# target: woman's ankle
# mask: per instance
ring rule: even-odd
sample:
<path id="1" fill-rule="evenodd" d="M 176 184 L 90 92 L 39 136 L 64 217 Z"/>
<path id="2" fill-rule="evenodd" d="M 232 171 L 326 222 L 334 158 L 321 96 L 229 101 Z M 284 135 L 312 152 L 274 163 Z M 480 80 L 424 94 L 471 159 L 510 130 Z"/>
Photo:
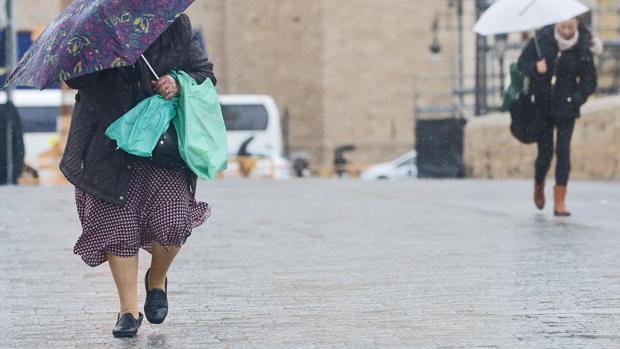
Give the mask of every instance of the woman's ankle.
<path id="1" fill-rule="evenodd" d="M 166 276 L 161 277 L 157 277 L 151 273 L 149 272 L 148 278 L 147 278 L 149 289 L 150 290 L 158 288 L 163 290 L 166 291 L 165 288 Z"/>
<path id="2" fill-rule="evenodd" d="M 130 313 L 135 318 L 133 319 L 138 319 L 140 315 L 139 309 L 138 311 L 136 307 L 136 309 L 129 309 L 121 310 L 120 312 L 120 316 L 122 316 L 125 314 Z"/>

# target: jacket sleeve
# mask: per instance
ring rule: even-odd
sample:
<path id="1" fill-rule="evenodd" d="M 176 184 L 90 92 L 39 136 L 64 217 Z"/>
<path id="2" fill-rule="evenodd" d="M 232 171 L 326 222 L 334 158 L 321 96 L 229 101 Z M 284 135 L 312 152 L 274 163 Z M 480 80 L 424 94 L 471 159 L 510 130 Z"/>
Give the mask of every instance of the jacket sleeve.
<path id="1" fill-rule="evenodd" d="M 531 39 L 523 50 L 518 60 L 518 68 L 521 73 L 526 76 L 533 79 L 543 76 L 538 73 L 537 69 L 538 55 L 535 44 L 534 39 Z"/>
<path id="2" fill-rule="evenodd" d="M 100 72 L 96 72 L 92 73 L 81 76 L 71 79 L 65 81 L 65 82 L 70 88 L 75 89 L 80 89 L 88 87 L 96 82 L 96 81 L 99 76 Z"/>
<path id="3" fill-rule="evenodd" d="M 192 28 L 189 18 L 184 13 L 182 19 L 185 25 L 185 29 L 189 32 L 185 34 L 190 38 L 189 43 L 188 52 L 183 66 L 183 70 L 200 84 L 207 78 L 211 79 L 211 80 L 215 86 L 217 82 L 213 70 L 213 64 L 208 59 L 206 52 L 202 48 Z"/>
<path id="4" fill-rule="evenodd" d="M 592 53 L 588 50 L 584 50 L 581 59 L 582 68 L 579 73 L 579 83 L 577 91 L 572 95 L 573 101 L 579 105 L 583 105 L 592 94 L 596 91 L 598 80 L 596 68 L 594 62 Z"/>

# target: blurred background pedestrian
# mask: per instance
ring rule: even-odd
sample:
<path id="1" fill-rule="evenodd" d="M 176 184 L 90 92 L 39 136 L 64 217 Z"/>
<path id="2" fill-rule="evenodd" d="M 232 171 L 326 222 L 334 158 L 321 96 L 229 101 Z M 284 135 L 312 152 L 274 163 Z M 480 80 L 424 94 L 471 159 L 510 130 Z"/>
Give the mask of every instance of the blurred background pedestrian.
<path id="1" fill-rule="evenodd" d="M 559 216 L 570 216 L 565 204 L 567 188 L 571 167 L 571 141 L 576 119 L 580 117 L 580 108 L 595 91 L 597 86 L 597 76 L 592 53 L 592 35 L 580 25 L 579 20 L 575 18 L 549 26 L 537 32 L 538 43 L 533 38 L 523 50 L 518 62 L 518 69 L 530 79 L 528 93 L 535 106 L 537 116 L 545 120 L 540 130 L 537 142 L 538 154 L 535 164 L 535 182 L 534 199 L 536 207 L 542 210 L 545 206 L 545 179 L 550 168 L 554 150 L 554 133 L 558 134 L 555 141 L 556 166 L 554 194 L 554 215 Z"/>

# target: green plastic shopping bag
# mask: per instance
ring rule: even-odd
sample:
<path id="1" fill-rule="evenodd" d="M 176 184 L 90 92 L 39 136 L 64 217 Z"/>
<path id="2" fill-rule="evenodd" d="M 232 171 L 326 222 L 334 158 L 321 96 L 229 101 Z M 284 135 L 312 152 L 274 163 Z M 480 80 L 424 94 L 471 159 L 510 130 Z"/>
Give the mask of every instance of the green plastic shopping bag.
<path id="1" fill-rule="evenodd" d="M 228 154 L 226 129 L 218 96 L 213 83 L 207 78 L 202 84 L 198 84 L 194 79 L 183 71 L 178 72 L 174 71 L 170 74 L 179 82 L 180 94 L 177 105 L 177 117 L 172 120 L 177 131 L 179 150 L 182 158 L 191 170 L 200 177 L 207 179 L 212 179 L 221 171 L 227 169 Z"/>
<path id="2" fill-rule="evenodd" d="M 168 128 L 171 121 L 177 114 L 177 106 L 178 98 L 167 100 L 159 95 L 155 95 L 144 100 L 109 126 L 105 133 L 107 137 L 116 141 L 118 147 L 130 154 L 143 157 L 152 157 L 152 152 L 161 136 Z"/>

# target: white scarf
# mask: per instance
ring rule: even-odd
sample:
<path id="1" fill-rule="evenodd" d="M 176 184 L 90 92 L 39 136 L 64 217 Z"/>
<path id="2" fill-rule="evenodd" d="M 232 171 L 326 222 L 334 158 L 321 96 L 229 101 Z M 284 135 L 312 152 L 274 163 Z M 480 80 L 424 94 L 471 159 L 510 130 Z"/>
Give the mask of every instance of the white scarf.
<path id="1" fill-rule="evenodd" d="M 560 34 L 558 31 L 557 26 L 554 31 L 554 36 L 558 44 L 560 51 L 565 51 L 570 49 L 576 45 L 578 41 L 579 37 L 579 31 L 577 30 L 571 39 L 564 39 Z"/>

